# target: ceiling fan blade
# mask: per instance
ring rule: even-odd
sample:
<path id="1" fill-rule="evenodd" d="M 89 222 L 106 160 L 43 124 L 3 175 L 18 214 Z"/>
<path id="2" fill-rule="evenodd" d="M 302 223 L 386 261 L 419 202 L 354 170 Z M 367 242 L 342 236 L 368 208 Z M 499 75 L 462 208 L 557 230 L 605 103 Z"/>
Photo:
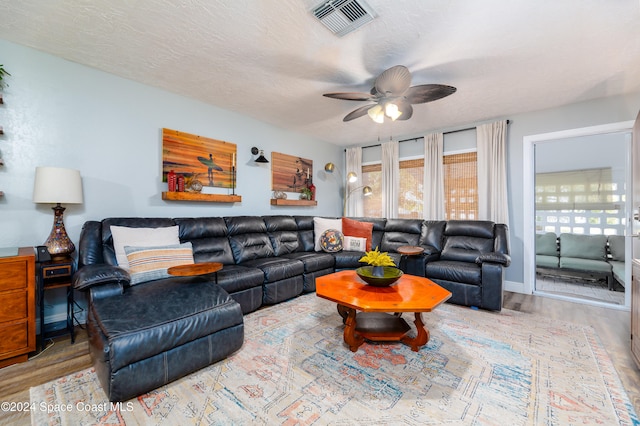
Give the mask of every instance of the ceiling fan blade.
<path id="1" fill-rule="evenodd" d="M 457 89 L 454 87 L 446 85 L 432 84 L 427 84 L 423 85 L 417 85 L 409 88 L 404 95 L 406 101 L 412 104 L 419 104 L 434 101 L 445 97 L 455 93 Z"/>
<path id="2" fill-rule="evenodd" d="M 404 93 L 409 87 L 411 83 L 411 75 L 409 71 L 405 66 L 398 65 L 384 71 L 376 78 L 374 86 L 377 93 L 384 95 L 396 95 L 398 96 Z"/>
<path id="3" fill-rule="evenodd" d="M 412 105 L 408 102 L 404 101 L 399 102 L 397 101 L 393 103 L 395 103 L 398 107 L 398 111 L 402 113 L 397 119 L 398 120 L 407 120 L 411 118 L 413 113 L 413 109 Z"/>
<path id="4" fill-rule="evenodd" d="M 354 119 L 358 118 L 367 114 L 369 109 L 373 107 L 378 104 L 370 104 L 361 107 L 353 111 L 346 115 L 343 119 L 344 122 L 350 121 Z"/>
<path id="5" fill-rule="evenodd" d="M 329 93 L 323 94 L 323 96 L 336 99 L 358 101 L 363 101 L 374 100 L 375 96 L 371 94 L 367 93 L 355 92 L 338 92 L 334 93 Z"/>

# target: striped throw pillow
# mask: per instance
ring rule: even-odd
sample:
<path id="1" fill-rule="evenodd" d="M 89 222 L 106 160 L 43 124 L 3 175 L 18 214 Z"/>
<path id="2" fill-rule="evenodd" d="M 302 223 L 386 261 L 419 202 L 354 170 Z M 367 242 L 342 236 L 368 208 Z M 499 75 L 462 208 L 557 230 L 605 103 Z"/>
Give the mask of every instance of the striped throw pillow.
<path id="1" fill-rule="evenodd" d="M 129 264 L 129 271 L 131 278 L 130 284 L 132 285 L 148 281 L 166 278 L 170 276 L 167 272 L 168 267 L 194 263 L 192 244 L 189 242 L 183 244 L 152 247 L 139 247 L 125 246 L 124 248 Z"/>

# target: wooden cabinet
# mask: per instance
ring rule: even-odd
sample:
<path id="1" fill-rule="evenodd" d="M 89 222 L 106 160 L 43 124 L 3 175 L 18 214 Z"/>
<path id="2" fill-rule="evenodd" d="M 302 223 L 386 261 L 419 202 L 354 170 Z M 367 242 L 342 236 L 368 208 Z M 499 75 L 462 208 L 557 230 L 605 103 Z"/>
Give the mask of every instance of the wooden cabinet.
<path id="1" fill-rule="evenodd" d="M 0 258 L 0 367 L 2 367 L 27 360 L 28 353 L 35 351 L 36 347 L 35 261 L 35 255 L 33 247 L 19 248 L 17 255 Z"/>
<path id="2" fill-rule="evenodd" d="M 640 367 L 640 260 L 634 259 L 632 264 L 631 309 L 631 347 L 632 355 L 639 369 Z"/>

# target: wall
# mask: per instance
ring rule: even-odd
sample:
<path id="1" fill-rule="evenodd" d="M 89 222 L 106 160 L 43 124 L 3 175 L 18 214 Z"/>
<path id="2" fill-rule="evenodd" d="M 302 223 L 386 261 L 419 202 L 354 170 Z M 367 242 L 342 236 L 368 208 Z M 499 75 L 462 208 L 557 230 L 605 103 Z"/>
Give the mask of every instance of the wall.
<path id="1" fill-rule="evenodd" d="M 179 217 L 273 214 L 290 214 L 340 216 L 342 204 L 335 176 L 326 176 L 323 169 L 325 163 L 333 162 L 342 168 L 344 163 L 344 148 L 275 127 L 229 111 L 124 79 L 21 46 L 0 40 L 0 61 L 11 75 L 7 80 L 9 86 L 4 92 L 4 105 L 0 105 L 0 122 L 6 134 L 0 137 L 0 154 L 6 165 L 0 168 L 0 188 L 5 194 L 0 200 L 0 247 L 41 245 L 49 234 L 53 220 L 52 205 L 36 205 L 31 201 L 35 166 L 67 167 L 79 169 L 83 178 L 84 204 L 66 206 L 65 224 L 72 241 L 77 242 L 84 221 L 114 216 Z M 161 131 L 163 127 L 236 143 L 238 150 L 237 194 L 242 196 L 242 203 L 226 204 L 162 201 L 161 194 L 167 187 L 161 181 Z M 268 159 L 273 151 L 310 158 L 314 161 L 318 206 L 314 208 L 271 207 L 271 167 L 254 162 L 249 149 L 253 146 L 263 149 Z"/>
<path id="2" fill-rule="evenodd" d="M 506 274 L 507 288 L 517 288 L 524 283 L 524 224 L 523 201 L 523 138 L 527 136 L 627 121 L 635 119 L 640 108 L 640 92 L 623 96 L 616 96 L 572 104 L 546 110 L 508 116 L 510 122 L 508 136 L 508 188 L 510 200 L 509 204 L 511 247 L 513 261 Z M 571 160 L 567 158 L 566 163 L 570 169 Z"/>

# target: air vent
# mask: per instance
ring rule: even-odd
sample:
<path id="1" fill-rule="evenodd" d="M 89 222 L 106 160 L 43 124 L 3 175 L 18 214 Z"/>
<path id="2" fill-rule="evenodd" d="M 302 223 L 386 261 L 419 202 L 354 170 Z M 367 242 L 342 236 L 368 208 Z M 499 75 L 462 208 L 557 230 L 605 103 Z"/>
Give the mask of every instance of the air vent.
<path id="1" fill-rule="evenodd" d="M 373 20 L 376 16 L 375 12 L 362 0 L 330 0 L 315 8 L 312 12 L 316 18 L 337 36 L 341 37 L 355 30 L 365 24 Z"/>

